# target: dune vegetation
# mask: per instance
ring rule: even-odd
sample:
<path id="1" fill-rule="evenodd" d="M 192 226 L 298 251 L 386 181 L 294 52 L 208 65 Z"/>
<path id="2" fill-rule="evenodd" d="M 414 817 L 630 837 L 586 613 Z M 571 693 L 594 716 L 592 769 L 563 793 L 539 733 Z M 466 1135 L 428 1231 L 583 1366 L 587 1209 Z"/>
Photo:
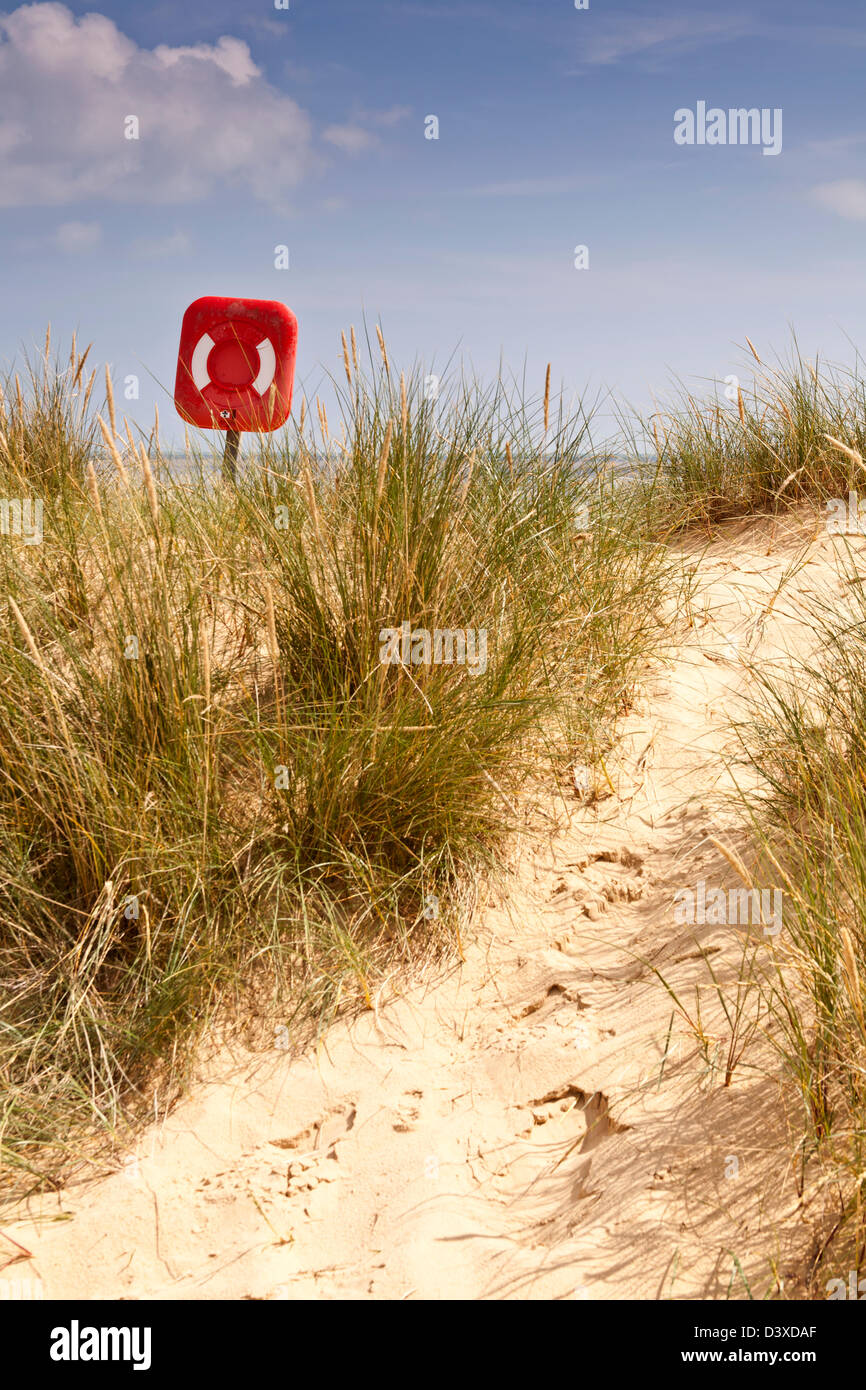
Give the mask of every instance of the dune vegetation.
<path id="1" fill-rule="evenodd" d="M 671 582 L 663 546 L 642 527 L 640 509 L 594 464 L 588 416 L 551 416 L 550 391 L 530 405 L 505 383 L 444 382 L 435 400 L 426 398 L 422 371 L 397 372 L 381 339 L 363 368 L 354 334 L 345 346 L 340 422 L 301 402 L 296 425 L 243 458 L 235 483 L 220 478 L 208 450 L 192 445 L 181 466 L 117 418 L 110 380 L 105 394 L 74 345 L 69 360 L 43 355 L 5 383 L 0 428 L 0 472 L 10 520 L 0 550 L 5 617 L 0 634 L 0 1052 L 3 1169 L 16 1190 L 45 1184 L 79 1157 L 84 1131 L 111 1136 L 149 1107 L 156 1079 L 164 1099 L 180 1084 L 196 1038 L 235 1016 L 242 993 L 263 1037 L 328 1019 L 340 1008 L 368 1005 L 388 971 L 429 951 L 457 948 L 481 879 L 495 869 L 544 779 L 572 784 L 573 768 L 597 766 L 660 638 L 659 605 Z M 387 631 L 399 633 L 399 659 L 383 659 Z M 41 501 L 41 540 L 31 535 L 35 499 Z M 421 645 L 401 661 L 404 629 Z"/>
<path id="2" fill-rule="evenodd" d="M 617 440 L 593 441 L 593 411 L 551 399 L 550 378 L 534 401 L 515 383 L 446 378 L 433 394 L 421 365 L 401 373 L 378 335 L 361 358 L 354 332 L 343 340 L 343 375 L 332 383 L 340 418 L 329 422 L 322 402 L 297 401 L 293 425 L 243 453 L 236 479 L 221 477 L 206 440 L 176 459 L 117 417 L 111 382 L 88 370 L 88 353 L 42 354 L 4 382 L 0 410 L 2 649 L 0 659 L 0 1147 L 7 1193 L 58 1182 L 98 1140 L 114 1140 L 149 1108 L 156 1083 L 167 1104 L 204 1037 L 239 1028 L 273 1046 L 274 1029 L 300 1041 L 344 1009 L 371 1007 L 389 975 L 434 953 L 460 951 L 482 888 L 506 864 L 516 830 L 532 833 L 540 793 L 590 798 L 608 779 L 605 757 L 686 592 L 674 540 L 729 521 L 848 497 L 865 472 L 866 396 L 860 376 L 799 355 L 770 368 L 752 347 L 753 381 L 700 399 L 686 392 L 645 420 L 623 410 Z M 742 796 L 743 822 L 786 885 L 785 940 L 743 958 L 803 1106 L 802 1153 L 825 1153 L 841 1176 L 839 1228 L 860 1242 L 866 1095 L 866 621 L 856 554 L 849 556 L 854 611 L 815 616 L 817 658 L 786 675 L 756 672 L 760 694 L 740 739 L 753 776 Z"/>

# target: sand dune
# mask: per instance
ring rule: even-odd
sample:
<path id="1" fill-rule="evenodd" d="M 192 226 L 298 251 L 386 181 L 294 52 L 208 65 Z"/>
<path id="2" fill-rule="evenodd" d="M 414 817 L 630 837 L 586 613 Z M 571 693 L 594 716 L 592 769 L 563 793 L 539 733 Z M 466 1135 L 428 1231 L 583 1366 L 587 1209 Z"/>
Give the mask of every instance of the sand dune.
<path id="1" fill-rule="evenodd" d="M 778 1286 L 792 1296 L 819 1211 L 814 1174 L 798 1189 L 796 1117 L 786 1115 L 776 1059 L 757 1039 L 726 1088 L 722 1055 L 708 1068 L 652 966 L 686 999 L 700 986 L 704 1026 L 724 1044 L 725 1030 L 698 943 L 710 954 L 720 981 L 732 982 L 743 940 L 738 927 L 675 923 L 673 894 L 699 880 L 736 886 L 736 874 L 711 840 L 742 848 L 744 832 L 725 796 L 732 786 L 722 758 L 750 680 L 744 661 L 769 662 L 804 644 L 803 605 L 814 594 L 845 595 L 834 562 L 834 540 L 802 513 L 777 524 L 737 523 L 706 548 L 683 549 L 683 563 L 700 565 L 690 627 L 684 617 L 668 661 L 654 670 L 607 771 L 617 792 L 589 806 L 550 790 L 551 837 L 518 845 L 510 893 L 480 912 L 463 960 L 404 985 L 367 1015 L 332 1027 L 317 1047 L 297 1056 L 280 1052 L 221 1059 L 173 1112 L 153 1125 L 115 1175 L 32 1200 L 2 1225 L 33 1257 L 14 1266 L 16 1276 L 43 1280 L 46 1297 L 151 1298 L 738 1298 Z M 797 554 L 806 561 L 773 601 L 780 578 Z"/>

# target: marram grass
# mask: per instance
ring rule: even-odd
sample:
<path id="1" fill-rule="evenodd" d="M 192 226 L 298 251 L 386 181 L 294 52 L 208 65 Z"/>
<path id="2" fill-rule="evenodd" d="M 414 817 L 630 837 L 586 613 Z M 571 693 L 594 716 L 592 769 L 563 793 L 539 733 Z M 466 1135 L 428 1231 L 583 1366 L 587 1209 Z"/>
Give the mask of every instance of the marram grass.
<path id="1" fill-rule="evenodd" d="M 298 427 L 261 440 L 242 465 L 236 485 L 217 484 L 194 449 L 177 477 L 159 451 L 158 430 L 141 439 L 118 417 L 110 381 L 96 406 L 85 354 L 36 360 L 25 382 L 6 381 L 0 411 L 0 487 L 7 499 L 42 501 L 42 541 L 0 535 L 0 1129 L 5 1188 L 20 1191 L 51 1183 L 94 1149 L 87 1136 L 110 1138 L 174 1094 L 205 1031 L 255 1021 L 258 1041 L 369 1002 L 394 964 L 458 945 L 475 884 L 501 857 L 539 782 L 606 749 L 661 632 L 656 615 L 670 583 L 664 550 L 643 531 L 635 498 L 593 467 L 587 414 L 553 417 L 549 372 L 542 402 L 527 402 L 504 382 L 445 381 L 432 401 L 421 369 L 398 372 L 382 337 L 364 369 L 353 330 L 344 347 L 339 421 L 301 401 Z M 485 662 L 424 659 L 424 634 L 484 635 Z M 422 633 L 422 660 L 382 662 L 382 632 Z"/>

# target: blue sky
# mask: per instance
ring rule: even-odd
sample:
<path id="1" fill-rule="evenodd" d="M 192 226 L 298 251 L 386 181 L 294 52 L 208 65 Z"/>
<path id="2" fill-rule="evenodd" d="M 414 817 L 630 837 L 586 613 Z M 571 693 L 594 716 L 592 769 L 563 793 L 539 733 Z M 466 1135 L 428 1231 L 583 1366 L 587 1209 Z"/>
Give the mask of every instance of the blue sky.
<path id="1" fill-rule="evenodd" d="M 546 361 L 569 394 L 611 388 L 645 408 L 676 372 L 692 384 L 737 371 L 746 334 L 761 350 L 784 349 L 793 324 L 804 349 L 851 361 L 866 311 L 866 111 L 863 99 L 866 13 L 856 0 L 658 4 L 597 0 L 577 11 L 572 0 L 422 0 L 292 0 L 287 11 L 268 0 L 196 0 L 91 5 L 73 0 L 0 10 L 0 262 L 4 268 L 0 361 L 41 340 L 48 319 L 63 342 L 75 330 L 118 375 L 140 374 L 142 398 L 127 411 L 145 424 L 157 399 L 167 433 L 180 320 L 187 303 L 204 293 L 276 298 L 299 317 L 298 381 L 314 392 L 325 370 L 340 370 L 340 329 L 380 317 L 395 361 L 444 361 L 456 348 L 480 375 L 494 374 L 499 358 L 541 390 Z M 707 106 L 782 109 L 783 151 L 770 158 L 758 146 L 677 146 L 674 112 Z M 274 246 L 289 245 L 290 269 L 274 269 Z M 140 140 L 124 140 L 123 120 L 138 115 Z M 589 270 L 574 269 L 574 247 L 589 247 Z M 439 120 L 439 140 L 425 140 L 425 116 Z"/>

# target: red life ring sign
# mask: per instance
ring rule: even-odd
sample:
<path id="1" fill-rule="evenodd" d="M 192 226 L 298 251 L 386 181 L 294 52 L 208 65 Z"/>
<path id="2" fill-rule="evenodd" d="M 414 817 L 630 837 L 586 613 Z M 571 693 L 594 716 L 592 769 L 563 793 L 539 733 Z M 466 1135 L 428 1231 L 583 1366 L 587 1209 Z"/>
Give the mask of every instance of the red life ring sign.
<path id="1" fill-rule="evenodd" d="M 297 341 L 297 320 L 290 310 L 280 302 L 207 296 L 192 302 L 183 316 L 175 389 L 175 407 L 183 419 L 197 426 L 235 431 L 272 431 L 284 424 L 290 412 Z"/>

